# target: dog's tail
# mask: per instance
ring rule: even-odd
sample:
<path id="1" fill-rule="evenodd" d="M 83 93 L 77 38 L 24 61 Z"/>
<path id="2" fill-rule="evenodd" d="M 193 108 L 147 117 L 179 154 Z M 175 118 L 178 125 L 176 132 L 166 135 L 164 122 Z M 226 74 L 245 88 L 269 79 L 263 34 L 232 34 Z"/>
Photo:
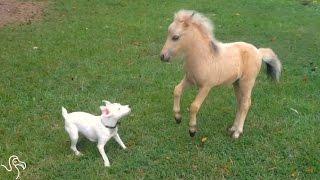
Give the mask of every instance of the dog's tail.
<path id="1" fill-rule="evenodd" d="M 267 72 L 268 76 L 277 81 L 279 81 L 281 74 L 282 69 L 282 65 L 279 59 L 275 53 L 274 53 L 272 49 L 268 48 L 260 48 L 258 49 L 260 56 L 261 54 L 262 61 L 266 63 L 267 67 Z"/>
<path id="2" fill-rule="evenodd" d="M 67 110 L 63 107 L 62 108 L 62 115 L 66 121 L 66 118 L 68 114 Z"/>

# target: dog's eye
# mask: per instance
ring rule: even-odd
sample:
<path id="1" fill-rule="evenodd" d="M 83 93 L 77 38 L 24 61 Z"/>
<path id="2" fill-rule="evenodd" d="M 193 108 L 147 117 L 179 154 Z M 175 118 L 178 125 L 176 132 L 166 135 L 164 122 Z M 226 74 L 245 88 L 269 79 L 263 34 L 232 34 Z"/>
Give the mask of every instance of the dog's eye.
<path id="1" fill-rule="evenodd" d="M 172 38 L 173 41 L 175 41 L 179 40 L 180 36 L 176 35 L 175 34 Z"/>

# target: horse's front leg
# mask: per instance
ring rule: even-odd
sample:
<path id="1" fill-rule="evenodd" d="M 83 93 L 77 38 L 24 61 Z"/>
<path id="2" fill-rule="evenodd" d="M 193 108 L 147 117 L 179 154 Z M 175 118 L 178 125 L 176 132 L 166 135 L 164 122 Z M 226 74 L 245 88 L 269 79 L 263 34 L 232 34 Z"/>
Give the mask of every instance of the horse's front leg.
<path id="1" fill-rule="evenodd" d="M 177 123 L 180 123 L 182 118 L 182 116 L 180 110 L 180 103 L 181 97 L 185 88 L 186 88 L 191 85 L 190 84 L 186 78 L 182 79 L 180 83 L 175 87 L 174 92 L 174 107 L 173 105 L 174 116 Z"/>
<path id="2" fill-rule="evenodd" d="M 190 115 L 189 130 L 190 136 L 193 137 L 197 131 L 197 119 L 196 117 L 199 110 L 203 102 L 207 96 L 210 91 L 211 87 L 207 86 L 206 86 L 198 88 L 200 89 L 195 99 L 191 105 L 190 108 Z"/>

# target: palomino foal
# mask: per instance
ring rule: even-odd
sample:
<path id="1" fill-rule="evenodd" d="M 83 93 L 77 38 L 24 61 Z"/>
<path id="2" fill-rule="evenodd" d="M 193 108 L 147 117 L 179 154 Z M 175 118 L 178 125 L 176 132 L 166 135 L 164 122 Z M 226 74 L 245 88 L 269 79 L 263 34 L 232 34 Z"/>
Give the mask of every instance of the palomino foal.
<path id="1" fill-rule="evenodd" d="M 167 39 L 161 53 L 161 60 L 167 62 L 177 55 L 183 55 L 185 60 L 184 65 L 185 75 L 181 82 L 175 87 L 174 94 L 174 104 L 173 109 L 175 118 L 177 123 L 181 123 L 180 103 L 181 95 L 186 88 L 192 85 L 198 86 L 199 91 L 195 99 L 190 106 L 190 117 L 189 128 L 190 136 L 194 136 L 197 130 L 196 121 L 196 116 L 202 104 L 212 87 L 225 84 L 233 84 L 234 89 L 237 101 L 237 113 L 233 125 L 228 129 L 234 138 L 238 138 L 243 131 L 244 122 L 251 103 L 251 92 L 263 60 L 267 66 L 267 73 L 274 79 L 278 81 L 281 73 L 282 66 L 276 54 L 269 48 L 257 48 L 251 44 L 243 42 L 225 43 L 218 42 L 214 37 L 213 32 L 213 26 L 208 18 L 197 12 L 188 10 L 181 10 L 175 14 L 174 20 L 169 27 Z"/>

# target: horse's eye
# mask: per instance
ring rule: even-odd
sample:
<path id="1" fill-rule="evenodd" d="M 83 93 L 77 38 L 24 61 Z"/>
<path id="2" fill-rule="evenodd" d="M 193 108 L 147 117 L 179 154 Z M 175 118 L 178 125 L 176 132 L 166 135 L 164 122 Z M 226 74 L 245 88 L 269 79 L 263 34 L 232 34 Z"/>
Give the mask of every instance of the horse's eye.
<path id="1" fill-rule="evenodd" d="M 174 35 L 172 38 L 173 41 L 175 41 L 179 40 L 180 37 L 178 35 Z"/>

